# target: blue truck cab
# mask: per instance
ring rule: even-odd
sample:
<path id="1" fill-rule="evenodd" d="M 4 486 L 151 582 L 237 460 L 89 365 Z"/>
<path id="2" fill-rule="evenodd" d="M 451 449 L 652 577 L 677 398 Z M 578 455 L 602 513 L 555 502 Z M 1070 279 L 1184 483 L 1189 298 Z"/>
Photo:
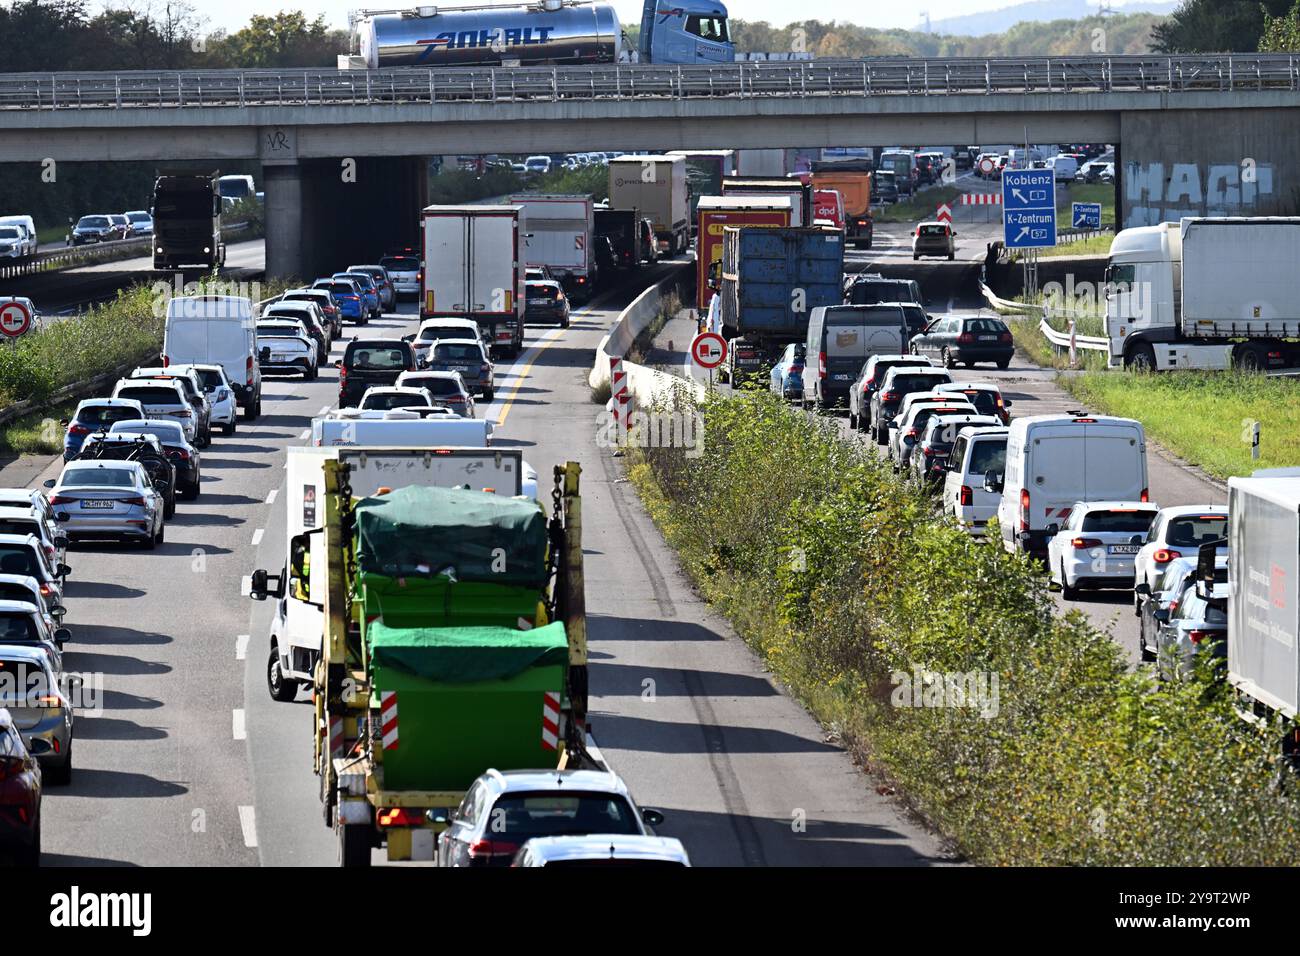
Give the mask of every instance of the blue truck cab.
<path id="1" fill-rule="evenodd" d="M 727 63 L 735 60 L 735 48 L 730 36 L 727 10 L 723 4 L 706 0 L 645 0 L 638 49 L 640 62 L 683 64 Z"/>

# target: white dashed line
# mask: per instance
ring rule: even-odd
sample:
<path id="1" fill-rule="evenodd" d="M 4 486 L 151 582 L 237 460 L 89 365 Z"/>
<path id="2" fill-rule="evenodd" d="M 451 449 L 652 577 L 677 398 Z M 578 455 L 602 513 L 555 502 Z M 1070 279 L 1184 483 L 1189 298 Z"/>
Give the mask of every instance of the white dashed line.
<path id="1" fill-rule="evenodd" d="M 326 415 L 330 410 L 332 406 L 322 406 L 318 413 L 318 417 Z"/>
<path id="2" fill-rule="evenodd" d="M 278 494 L 278 489 L 273 489 L 268 493 L 265 504 L 269 505 L 273 504 Z"/>
<path id="3" fill-rule="evenodd" d="M 236 740 L 244 740 L 247 738 L 245 722 L 245 712 L 242 708 L 232 710 L 232 724 L 233 738 Z"/>
<path id="4" fill-rule="evenodd" d="M 244 597 L 249 597 L 251 590 L 251 575 L 246 575 L 241 577 L 240 588 L 240 594 Z"/>
<path id="5" fill-rule="evenodd" d="M 304 430 L 300 433 L 299 438 L 300 440 L 304 440 L 311 436 L 311 430 Z"/>
<path id="6" fill-rule="evenodd" d="M 251 635 L 243 634 L 236 637 L 236 660 L 241 661 L 246 659 L 247 649 Z"/>
<path id="7" fill-rule="evenodd" d="M 257 547 L 261 541 L 265 530 L 260 528 L 254 531 L 252 538 L 252 546 Z"/>
<path id="8" fill-rule="evenodd" d="M 238 810 L 245 846 L 251 848 L 256 848 L 258 845 L 255 822 L 255 807 L 240 805 Z"/>

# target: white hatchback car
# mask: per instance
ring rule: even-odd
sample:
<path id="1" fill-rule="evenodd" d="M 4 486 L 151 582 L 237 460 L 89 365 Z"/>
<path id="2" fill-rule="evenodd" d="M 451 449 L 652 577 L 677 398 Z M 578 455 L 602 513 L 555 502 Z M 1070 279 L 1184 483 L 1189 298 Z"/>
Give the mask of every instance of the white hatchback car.
<path id="1" fill-rule="evenodd" d="M 1189 505 L 1168 507 L 1160 510 L 1150 528 L 1144 543 L 1134 559 L 1134 586 L 1143 582 L 1153 592 L 1170 562 L 1179 558 L 1197 559 L 1201 545 L 1214 541 L 1224 541 L 1218 552 L 1223 555 L 1227 554 L 1228 508 L 1223 505 Z M 1141 602 L 1135 594 L 1135 613 L 1141 614 Z"/>
<path id="2" fill-rule="evenodd" d="M 223 435 L 229 436 L 234 434 L 237 426 L 238 410 L 234 391 L 221 365 L 207 364 L 190 364 L 169 367 L 169 370 L 193 371 L 199 380 L 211 406 L 211 427 L 220 427 Z"/>
<path id="3" fill-rule="evenodd" d="M 1052 582 L 1059 585 L 1066 600 L 1076 599 L 1080 588 L 1130 587 L 1133 579 L 1134 559 L 1140 549 L 1159 510 L 1155 503 L 1136 501 L 1109 501 L 1105 502 L 1075 502 L 1064 527 L 1055 526 L 1056 533 L 1050 535 L 1047 548 L 1047 565 Z"/>

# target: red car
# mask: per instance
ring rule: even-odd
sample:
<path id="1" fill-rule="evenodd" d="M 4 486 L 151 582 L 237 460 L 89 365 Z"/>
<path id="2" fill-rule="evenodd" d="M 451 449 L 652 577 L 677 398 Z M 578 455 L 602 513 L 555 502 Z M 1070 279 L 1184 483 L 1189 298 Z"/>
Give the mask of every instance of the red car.
<path id="1" fill-rule="evenodd" d="M 42 789 L 41 773 L 37 760 L 28 751 L 8 710 L 0 706 L 0 853 L 9 852 L 19 865 L 34 866 L 39 865 L 41 851 L 40 820 Z"/>

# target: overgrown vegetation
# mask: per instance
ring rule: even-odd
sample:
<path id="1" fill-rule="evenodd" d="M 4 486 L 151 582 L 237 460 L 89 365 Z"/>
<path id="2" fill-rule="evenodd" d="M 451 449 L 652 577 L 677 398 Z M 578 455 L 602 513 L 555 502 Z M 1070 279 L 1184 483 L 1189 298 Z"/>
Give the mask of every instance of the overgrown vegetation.
<path id="1" fill-rule="evenodd" d="M 916 193 L 909 199 L 872 211 L 873 218 L 877 223 L 896 222 L 913 223 L 933 219 L 940 204 L 947 203 L 951 204 L 960 192 L 957 187 L 949 185 L 928 186 Z"/>
<path id="2" fill-rule="evenodd" d="M 1276 773 L 1272 743 L 1234 717 L 1219 686 L 1207 677 L 1156 688 L 1145 673 L 1129 673 L 1120 649 L 1077 613 L 1058 618 L 1036 566 L 934 519 L 931 502 L 895 478 L 880 460 L 769 395 L 715 398 L 704 407 L 703 454 L 689 459 L 682 448 L 636 451 L 631 474 L 651 512 L 707 599 L 725 613 L 778 677 L 975 863 L 1010 865 L 1294 865 L 1300 862 L 1300 797 L 1293 778 Z M 981 706 L 904 706 L 896 688 L 919 669 L 987 680 Z"/>

